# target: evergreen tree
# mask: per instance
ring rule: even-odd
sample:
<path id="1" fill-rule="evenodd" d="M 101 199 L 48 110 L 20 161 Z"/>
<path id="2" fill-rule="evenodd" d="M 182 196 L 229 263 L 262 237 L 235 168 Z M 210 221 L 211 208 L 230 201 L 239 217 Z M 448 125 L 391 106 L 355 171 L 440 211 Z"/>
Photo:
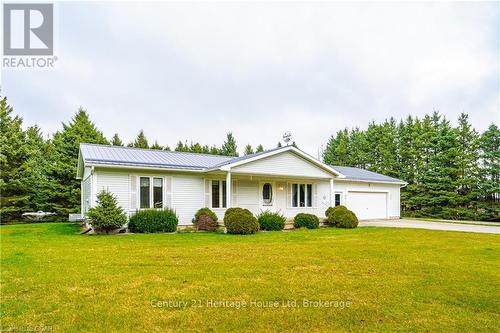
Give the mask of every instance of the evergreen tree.
<path id="1" fill-rule="evenodd" d="M 120 228 L 127 222 L 126 215 L 123 210 L 118 204 L 114 195 L 107 191 L 104 190 L 97 194 L 97 203 L 95 207 L 89 209 L 87 215 L 91 222 L 93 228 L 98 232 L 106 231 L 106 234 L 113 230 Z"/>
<path id="2" fill-rule="evenodd" d="M 237 151 L 237 147 L 236 142 L 232 133 L 230 131 L 227 135 L 226 140 L 223 144 L 220 151 L 221 155 L 228 156 L 233 156 L 235 157 L 239 156 L 239 155 Z"/>
<path id="3" fill-rule="evenodd" d="M 23 166 L 26 160 L 27 148 L 25 142 L 25 134 L 22 128 L 22 118 L 12 115 L 13 109 L 7 102 L 7 98 L 3 97 L 0 101 L 0 171 L 0 190 L 1 194 L 0 217 L 1 220 L 10 220 L 19 217 L 29 206 L 29 197 L 26 185 L 22 180 Z"/>
<path id="4" fill-rule="evenodd" d="M 122 141 L 119 137 L 117 133 L 115 133 L 111 141 L 111 144 L 114 146 L 123 146 L 123 142 Z"/>
<path id="5" fill-rule="evenodd" d="M 189 152 L 190 150 L 189 146 L 188 145 L 186 140 L 185 144 L 181 141 L 179 140 L 175 149 L 175 151 L 182 152 Z"/>
<path id="6" fill-rule="evenodd" d="M 47 144 L 43 138 L 40 128 L 36 125 L 27 129 L 25 133 L 26 155 L 26 159 L 23 165 L 21 175 L 22 182 L 26 187 L 29 197 L 29 210 L 32 211 L 45 210 L 47 199 L 44 195 L 43 191 L 46 180 L 44 166 L 46 159 Z"/>
<path id="7" fill-rule="evenodd" d="M 254 154 L 254 152 L 252 146 L 249 144 L 248 144 L 245 146 L 244 155 L 249 155 Z"/>
<path id="8" fill-rule="evenodd" d="M 479 144 L 480 144 L 480 160 L 482 167 L 480 174 L 480 197 L 482 201 L 480 207 L 482 212 L 481 219 L 495 221 L 500 221 L 500 131 L 496 124 L 491 124 L 485 132 L 481 136 Z"/>
<path id="9" fill-rule="evenodd" d="M 283 147 L 282 146 L 281 141 L 278 141 L 277 148 Z"/>
<path id="10" fill-rule="evenodd" d="M 69 124 L 63 124 L 63 129 L 55 133 L 47 149 L 47 163 L 45 163 L 45 173 L 47 178 L 42 195 L 47 198 L 46 209 L 65 216 L 70 213 L 75 213 L 79 211 L 80 203 L 80 180 L 76 179 L 78 156 L 80 143 L 110 144 L 104 136 L 89 119 L 88 115 L 84 109 L 80 108 Z"/>
<path id="11" fill-rule="evenodd" d="M 148 140 L 147 139 L 145 135 L 143 130 L 141 129 L 136 138 L 133 142 L 128 145 L 129 147 L 142 148 L 149 148 Z"/>
<path id="12" fill-rule="evenodd" d="M 256 153 L 263 152 L 264 150 L 263 146 L 261 145 L 263 144 L 259 144 L 256 148 L 256 152 L 255 150 Z"/>
<path id="13" fill-rule="evenodd" d="M 150 147 L 150 149 L 163 150 L 164 150 L 164 147 L 160 145 L 159 144 L 156 140 L 155 140 L 154 144 Z"/>

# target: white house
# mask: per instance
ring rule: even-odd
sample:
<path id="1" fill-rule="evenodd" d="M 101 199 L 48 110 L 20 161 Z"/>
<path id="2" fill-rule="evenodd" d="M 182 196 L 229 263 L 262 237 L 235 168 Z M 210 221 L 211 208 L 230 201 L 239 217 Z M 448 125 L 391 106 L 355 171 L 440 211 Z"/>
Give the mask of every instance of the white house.
<path id="1" fill-rule="evenodd" d="M 298 212 L 308 212 L 323 218 L 327 207 L 342 204 L 354 211 L 359 219 L 392 219 L 400 217 L 400 188 L 405 185 L 403 181 L 358 168 L 329 166 L 292 146 L 287 146 L 242 157 L 235 157 L 90 144 L 80 144 L 77 178 L 81 180 L 81 209 L 83 215 L 95 204 L 97 194 L 104 189 L 113 193 L 124 210 L 132 215 L 138 209 L 171 207 L 178 213 L 180 225 L 189 225 L 198 208 L 211 207 L 221 220 L 227 207 L 244 207 L 257 214 L 261 210 L 279 211 L 287 217 L 292 219 Z"/>

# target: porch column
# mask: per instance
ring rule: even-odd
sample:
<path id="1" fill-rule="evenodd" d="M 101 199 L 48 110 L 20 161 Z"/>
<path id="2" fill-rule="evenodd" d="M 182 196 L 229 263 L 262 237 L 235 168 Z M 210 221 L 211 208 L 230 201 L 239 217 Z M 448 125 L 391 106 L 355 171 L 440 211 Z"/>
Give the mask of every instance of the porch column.
<path id="1" fill-rule="evenodd" d="M 330 180 L 330 206 L 333 207 L 335 206 L 335 199 L 334 184 L 334 180 L 332 177 Z"/>
<path id="2" fill-rule="evenodd" d="M 231 173 L 232 172 L 228 171 L 226 177 L 226 208 L 231 208 Z"/>

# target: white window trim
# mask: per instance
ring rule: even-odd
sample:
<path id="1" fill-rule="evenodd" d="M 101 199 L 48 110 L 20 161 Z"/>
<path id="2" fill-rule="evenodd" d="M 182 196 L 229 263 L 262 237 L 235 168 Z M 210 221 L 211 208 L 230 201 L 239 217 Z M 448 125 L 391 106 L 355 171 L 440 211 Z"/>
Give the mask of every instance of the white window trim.
<path id="1" fill-rule="evenodd" d="M 312 182 L 290 182 L 288 183 L 290 199 L 289 204 L 291 209 L 303 209 L 307 208 L 310 209 L 317 208 L 316 202 L 317 198 L 314 197 L 314 193 L 316 184 Z M 307 206 L 307 205 L 303 207 L 299 206 L 293 206 L 293 188 L 292 188 L 294 184 L 298 184 L 298 190 L 297 194 L 299 198 L 300 197 L 300 193 L 299 189 L 300 185 L 305 185 L 305 189 L 304 194 L 306 199 L 307 197 L 307 192 L 308 194 L 307 185 L 311 185 L 312 194 L 311 195 L 311 206 Z M 299 203 L 300 201 L 301 200 L 296 201 Z M 307 204 L 306 200 L 305 201 Z"/>
<path id="2" fill-rule="evenodd" d="M 273 207 L 275 206 L 276 196 L 276 182 L 274 181 L 260 181 L 259 184 L 259 203 L 261 207 Z M 265 204 L 263 198 L 263 185 L 267 183 L 271 184 L 272 190 L 272 200 L 270 204 Z"/>
<path id="3" fill-rule="evenodd" d="M 225 187 L 223 183 L 224 182 L 226 182 L 226 179 L 209 179 L 209 196 L 210 208 L 212 209 L 216 209 L 223 210 L 228 208 L 222 206 L 224 205 L 223 198 L 223 191 L 225 191 Z M 219 199 L 220 207 L 213 207 L 213 203 L 212 196 L 213 198 L 212 189 L 212 182 L 214 181 L 219 181 Z M 227 202 L 226 205 L 227 206 Z"/>
<path id="4" fill-rule="evenodd" d="M 153 175 L 138 175 L 137 178 L 137 191 L 136 189 L 137 197 L 137 203 L 136 207 L 140 210 L 149 209 L 161 209 L 165 208 L 165 192 L 166 186 L 165 181 L 163 176 Z M 141 208 L 141 189 L 140 182 L 141 178 L 149 178 L 150 181 L 149 186 L 149 207 L 147 208 Z M 162 207 L 160 208 L 154 208 L 154 200 L 153 196 L 154 190 L 154 179 L 156 178 L 161 179 L 162 185 Z"/>

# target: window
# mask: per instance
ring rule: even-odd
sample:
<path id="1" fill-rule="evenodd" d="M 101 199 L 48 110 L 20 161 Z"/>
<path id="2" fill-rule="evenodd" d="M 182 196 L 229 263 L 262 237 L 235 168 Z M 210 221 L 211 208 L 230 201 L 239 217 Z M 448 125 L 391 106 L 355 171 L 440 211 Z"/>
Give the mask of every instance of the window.
<path id="1" fill-rule="evenodd" d="M 335 206 L 337 206 L 341 205 L 341 194 L 339 193 L 335 193 Z"/>
<path id="2" fill-rule="evenodd" d="M 140 177 L 140 188 L 139 192 L 140 208 L 163 208 L 163 179 L 158 177 Z"/>
<path id="3" fill-rule="evenodd" d="M 269 183 L 265 183 L 263 186 L 262 194 L 263 202 L 264 205 L 272 205 L 272 199 L 273 201 L 272 194 L 272 185 Z"/>
<path id="4" fill-rule="evenodd" d="M 153 207 L 156 208 L 163 208 L 163 182 L 162 178 L 153 178 Z"/>
<path id="5" fill-rule="evenodd" d="M 226 203 L 227 199 L 226 192 L 226 181 L 214 180 L 211 181 L 212 185 L 211 187 L 212 201 L 211 199 L 212 204 L 212 208 L 225 208 L 227 207 Z"/>
<path id="6" fill-rule="evenodd" d="M 150 178 L 148 177 L 140 177 L 140 208 L 150 208 Z"/>
<path id="7" fill-rule="evenodd" d="M 313 207 L 313 188 L 312 184 L 291 184 L 291 203 L 292 207 Z"/>

